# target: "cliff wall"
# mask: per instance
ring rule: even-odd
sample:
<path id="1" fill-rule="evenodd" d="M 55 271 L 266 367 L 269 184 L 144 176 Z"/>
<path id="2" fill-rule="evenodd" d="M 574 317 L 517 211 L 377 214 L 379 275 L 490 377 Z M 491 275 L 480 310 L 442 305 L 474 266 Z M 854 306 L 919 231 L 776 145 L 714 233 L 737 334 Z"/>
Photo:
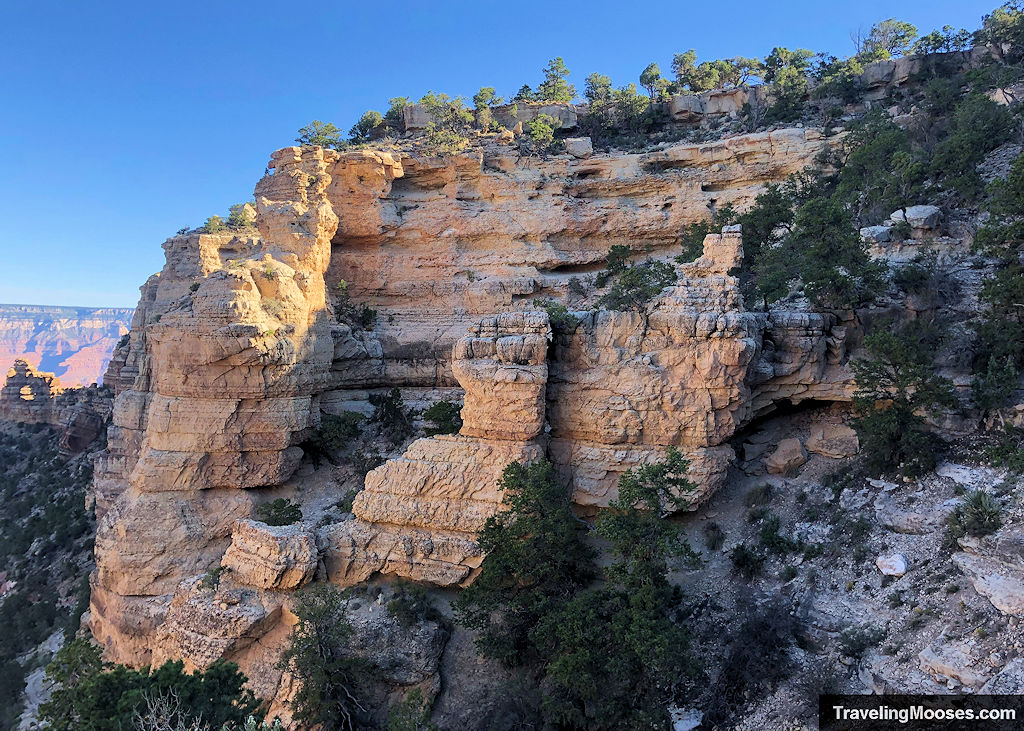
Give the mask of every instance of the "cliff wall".
<path id="1" fill-rule="evenodd" d="M 701 258 L 674 266 L 679 280 L 638 312 L 594 310 L 598 288 L 590 281 L 614 244 L 626 246 L 639 257 L 671 261 L 681 251 L 683 228 L 728 203 L 743 210 L 764 186 L 804 167 L 831 142 L 817 130 L 796 128 L 742 136 L 711 143 L 669 146 L 649 153 L 527 158 L 500 144 L 443 159 L 367 150 L 338 153 L 311 147 L 278 150 L 256 189 L 258 231 L 179 235 L 165 242 L 166 266 L 144 285 L 129 339 L 114 352 L 106 380 L 117 393 L 107 450 L 97 458 L 94 487 L 99 523 L 89 625 L 111 660 L 140 665 L 175 656 L 196 668 L 222 656 L 237 661 L 259 691 L 283 709 L 289 690 L 274 662 L 289 632 L 293 590 L 312 580 L 349 585 L 381 572 L 450 587 L 470 582 L 481 560 L 474 534 L 501 505 L 498 477 L 508 462 L 551 458 L 584 513 L 608 504 L 622 470 L 660 459 L 671 445 L 687 453 L 700 492 L 692 497 L 693 508 L 718 487 L 733 454 L 729 441 L 738 429 L 782 400 L 848 400 L 847 339 L 855 335 L 852 319 L 801 311 L 752 312 L 745 309 L 733 271 L 743 258 L 738 229 L 707 236 Z M 317 464 L 305 447 L 326 413 L 365 409 L 368 394 L 395 387 L 423 395 L 442 387 L 464 395 L 462 433 L 399 444 L 384 464 L 369 472 L 348 516 L 330 513 L 349 479 L 335 466 Z M 283 532 L 251 520 L 254 506 L 285 494 L 301 503 L 305 520 Z M 562 301 L 572 312 L 573 325 L 554 325 L 535 300 Z M 358 325 L 347 314 L 356 302 L 378 310 L 373 326 Z M 199 577 L 219 565 L 232 569 L 213 591 Z"/>

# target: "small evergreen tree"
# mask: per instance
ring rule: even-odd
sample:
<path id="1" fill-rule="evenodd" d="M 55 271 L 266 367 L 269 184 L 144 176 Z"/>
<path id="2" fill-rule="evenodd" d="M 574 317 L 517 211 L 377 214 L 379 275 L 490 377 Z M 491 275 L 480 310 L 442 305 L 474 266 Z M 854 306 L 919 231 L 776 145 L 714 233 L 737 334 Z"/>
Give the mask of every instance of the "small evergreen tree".
<path id="1" fill-rule="evenodd" d="M 340 131 L 335 125 L 315 120 L 308 125 L 300 129 L 296 142 L 304 146 L 317 146 L 334 149 L 341 149 L 345 144 Z"/>
<path id="2" fill-rule="evenodd" d="M 934 467 L 936 459 L 935 437 L 926 431 L 923 413 L 933 412 L 940 408 L 951 408 L 956 405 L 951 382 L 934 374 L 929 352 L 912 333 L 884 330 L 865 337 L 864 345 L 872 358 L 852 361 L 857 387 L 853 403 L 858 414 L 854 424 L 870 466 L 879 469 L 900 468 L 903 475 L 914 476 Z"/>
<path id="3" fill-rule="evenodd" d="M 560 56 L 549 61 L 544 70 L 544 80 L 538 87 L 536 95 L 536 101 L 561 102 L 571 102 L 576 95 L 576 89 L 566 80 L 571 73 Z"/>

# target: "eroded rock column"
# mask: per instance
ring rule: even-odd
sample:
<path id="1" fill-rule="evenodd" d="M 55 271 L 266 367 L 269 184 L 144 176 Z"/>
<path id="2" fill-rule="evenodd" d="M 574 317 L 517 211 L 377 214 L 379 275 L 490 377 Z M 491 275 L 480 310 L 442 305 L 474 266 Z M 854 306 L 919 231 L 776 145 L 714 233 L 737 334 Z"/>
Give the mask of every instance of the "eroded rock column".
<path id="1" fill-rule="evenodd" d="M 483 558 L 474 538 L 487 519 L 500 510 L 502 493 L 497 484 L 506 465 L 514 461 L 532 463 L 545 455 L 538 440 L 544 429 L 546 384 L 548 376 L 547 345 L 552 333 L 545 312 L 507 313 L 486 319 L 455 344 L 452 370 L 466 393 L 461 433 L 415 440 L 404 454 L 367 474 L 364 490 L 357 495 L 353 507 L 354 519 L 325 528 L 322 535 L 329 580 L 342 585 L 356 584 L 379 572 L 446 586 L 466 584 Z"/>

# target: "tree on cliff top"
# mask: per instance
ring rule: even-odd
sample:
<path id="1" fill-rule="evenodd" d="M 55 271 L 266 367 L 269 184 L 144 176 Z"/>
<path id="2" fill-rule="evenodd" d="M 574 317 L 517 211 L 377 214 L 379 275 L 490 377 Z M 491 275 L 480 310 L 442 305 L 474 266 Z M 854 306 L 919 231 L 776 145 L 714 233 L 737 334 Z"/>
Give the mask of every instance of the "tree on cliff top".
<path id="1" fill-rule="evenodd" d="M 319 120 L 315 120 L 299 130 L 299 135 L 295 141 L 299 144 L 305 146 L 317 146 L 334 149 L 340 149 L 345 144 L 339 129 L 331 123 L 325 123 Z"/>
<path id="2" fill-rule="evenodd" d="M 571 102 L 576 95 L 575 87 L 566 80 L 571 73 L 560 56 L 550 60 L 544 71 L 544 80 L 538 87 L 535 97 L 537 101 L 562 102 Z"/>

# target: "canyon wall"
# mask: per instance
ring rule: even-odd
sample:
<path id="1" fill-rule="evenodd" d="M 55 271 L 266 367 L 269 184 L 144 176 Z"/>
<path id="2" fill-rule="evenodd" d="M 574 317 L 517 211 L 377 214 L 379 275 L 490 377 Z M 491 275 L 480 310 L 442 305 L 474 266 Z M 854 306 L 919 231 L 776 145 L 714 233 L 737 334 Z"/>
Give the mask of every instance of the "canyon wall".
<path id="1" fill-rule="evenodd" d="M 129 338 L 115 350 L 106 379 L 116 396 L 107 449 L 96 461 L 94 492 L 99 521 L 89 626 L 111 660 L 139 665 L 179 656 L 196 668 L 222 656 L 237 661 L 261 694 L 283 709 L 290 682 L 273 666 L 290 630 L 294 589 L 312 580 L 351 585 L 380 572 L 449 587 L 469 583 L 482 559 L 474 534 L 501 506 L 500 473 L 509 462 L 551 458 L 581 512 L 594 512 L 614 498 L 618 476 L 629 467 L 659 460 L 670 446 L 686 453 L 699 492 L 689 497 L 693 508 L 719 485 L 734 454 L 729 442 L 738 430 L 782 401 L 850 399 L 847 341 L 857 337 L 852 318 L 801 311 L 753 312 L 745 308 L 733 271 L 743 259 L 739 229 L 709 235 L 696 262 L 678 262 L 684 228 L 729 203 L 742 211 L 765 185 L 804 168 L 832 141 L 817 130 L 797 127 L 627 155 L 527 157 L 500 143 L 446 158 L 367 150 L 341 152 L 295 147 L 277 151 L 256 190 L 258 232 L 189 233 L 165 241 L 166 266 L 144 285 Z M 323 507 L 343 497 L 341 470 L 317 463 L 303 446 L 320 426 L 321 414 L 365 409 L 368 395 L 395 387 L 424 394 L 443 387 L 464 395 L 462 432 L 400 444 L 384 464 L 369 472 L 349 514 L 340 518 Z M 598 290 L 592 280 L 613 244 L 672 264 L 678 280 L 641 310 L 615 312 L 594 308 Z M 284 494 L 301 502 L 305 521 L 282 530 L 251 520 L 255 506 Z M 355 302 L 377 310 L 373 326 L 353 324 L 345 315 Z M 544 310 L 550 300 L 566 304 L 572 321 L 555 323 Z M 214 588 L 200 578 L 219 565 L 229 569 Z"/>
<path id="2" fill-rule="evenodd" d="M 18 358 L 25 360 L 38 370 L 54 373 L 65 386 L 87 385 L 100 382 L 110 359 L 110 355 L 122 336 L 127 334 L 133 311 L 127 308 L 96 308 L 19 305 L 0 305 L 0 368 L 7 368 Z"/>

